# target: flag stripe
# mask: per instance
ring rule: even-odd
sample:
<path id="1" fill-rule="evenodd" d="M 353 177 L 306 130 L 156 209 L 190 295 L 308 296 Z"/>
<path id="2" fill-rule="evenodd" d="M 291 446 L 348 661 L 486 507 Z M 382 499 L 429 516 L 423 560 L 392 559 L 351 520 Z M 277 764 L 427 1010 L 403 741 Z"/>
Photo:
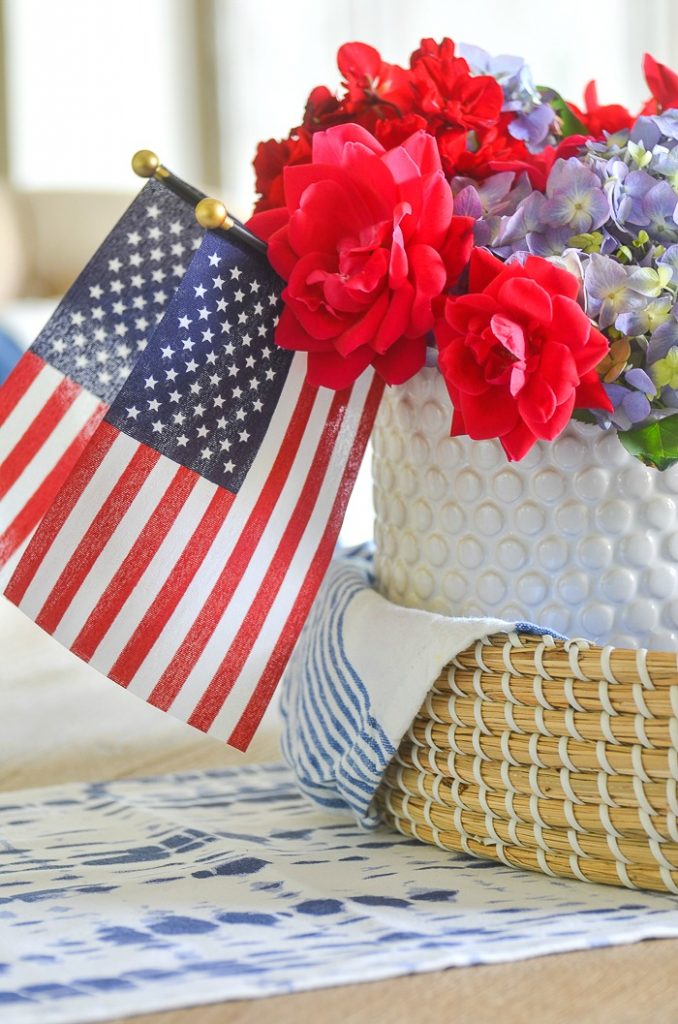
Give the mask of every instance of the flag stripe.
<path id="1" fill-rule="evenodd" d="M 149 519 L 95 606 L 93 611 L 80 631 L 71 648 L 82 660 L 89 661 L 108 630 L 146 571 L 199 479 L 196 474 L 184 467 L 179 467 L 163 496 L 154 509 Z"/>
<path id="2" fill-rule="evenodd" d="M 42 482 L 33 493 L 0 536 L 0 566 L 6 565 L 11 557 L 15 556 L 20 546 L 28 541 L 30 535 L 51 506 L 63 482 L 71 471 L 97 428 L 106 411 L 105 406 L 99 404 L 84 426 L 70 443 L 61 456 L 45 476 Z"/>
<path id="3" fill-rule="evenodd" d="M 208 727 L 209 731 L 220 737 L 227 737 L 233 729 L 246 705 L 253 688 L 261 677 L 271 653 L 279 639 L 280 634 L 326 525 L 349 457 L 373 374 L 369 372 L 353 386 L 340 432 L 325 479 L 314 500 L 311 515 L 291 561 L 290 566 L 269 610 L 267 616 L 253 642 L 248 658 L 232 688 L 228 700 Z M 195 682 L 202 689 L 206 680 L 216 673 L 216 666 L 214 672 Z M 222 645 L 219 658 L 220 664 L 227 645 Z"/>
<path id="4" fill-rule="evenodd" d="M 303 439 L 318 392 L 304 383 L 279 452 L 266 481 L 234 548 L 209 596 L 180 647 L 148 698 L 154 705 L 166 710 L 171 704 L 199 657 L 207 641 L 227 608 L 275 507 Z"/>
<path id="5" fill-rule="evenodd" d="M 45 365 L 43 361 L 31 352 L 27 352 L 23 355 L 2 386 L 2 405 L 0 409 L 0 426 L 2 426 L 43 369 Z"/>
<path id="6" fill-rule="evenodd" d="M 69 479 L 68 485 L 60 491 L 48 514 L 42 522 L 5 592 L 6 596 L 15 604 L 21 605 L 29 588 L 34 580 L 54 542 L 79 500 L 83 491 L 91 481 L 118 436 L 118 432 L 104 421 L 99 427 Z"/>
<path id="7" fill-rule="evenodd" d="M 293 649 L 332 557 L 343 518 L 346 502 L 364 455 L 383 392 L 383 380 L 374 376 L 354 442 L 340 482 L 328 522 L 310 564 L 302 585 L 264 671 L 235 727 L 228 738 L 228 744 L 244 751 L 248 747 L 283 673 L 290 654 Z"/>
<path id="8" fill-rule="evenodd" d="M 245 530 L 251 512 L 261 490 L 272 473 L 282 442 L 295 415 L 301 392 L 305 385 L 306 357 L 301 355 L 295 357 L 265 439 L 229 513 L 229 517 L 214 540 L 211 554 L 204 561 L 174 607 L 171 617 L 164 622 L 155 642 L 138 668 L 131 685 L 134 692 L 146 699 L 152 691 L 203 605 L 216 586 L 224 565 Z M 307 434 L 311 426 L 315 432 L 324 420 L 325 409 L 329 406 L 329 392 L 321 390 L 316 396 Z M 184 545 L 177 535 L 176 548 L 170 553 L 172 565 Z M 310 463 L 313 438 L 310 434 L 304 443 L 307 452 L 306 463 Z M 285 480 L 279 501 L 284 503 L 288 486 L 294 491 L 294 485 Z M 163 585 L 167 572 L 166 568 L 161 579 L 155 586 L 155 593 Z M 153 594 L 149 592 L 148 605 L 152 612 Z M 189 536 L 189 530 L 185 528 L 185 536 Z"/>
<path id="9" fill-rule="evenodd" d="M 203 731 L 209 728 L 236 680 L 276 596 L 310 517 L 327 472 L 346 408 L 348 394 L 341 392 L 334 395 L 313 460 L 290 517 L 271 562 L 266 576 L 248 609 L 246 615 L 218 669 L 187 721 Z"/>
<path id="10" fill-rule="evenodd" d="M 6 494 L 26 467 L 32 460 L 81 391 L 80 386 L 67 378 L 63 378 L 51 396 L 38 413 L 17 443 L 0 465 L 0 499 Z"/>
<path id="11" fill-rule="evenodd" d="M 82 585 L 104 547 L 128 510 L 152 468 L 160 457 L 158 452 L 145 446 L 138 446 L 124 474 L 118 479 L 71 555 L 67 564 L 57 580 L 35 621 L 40 627 L 53 634 L 76 593 Z"/>
<path id="12" fill-rule="evenodd" d="M 188 584 L 195 576 L 226 519 L 233 502 L 233 495 L 224 489 L 215 488 L 211 501 L 180 557 L 174 566 L 148 611 L 108 673 L 110 677 L 123 686 L 128 686 L 175 610 Z"/>

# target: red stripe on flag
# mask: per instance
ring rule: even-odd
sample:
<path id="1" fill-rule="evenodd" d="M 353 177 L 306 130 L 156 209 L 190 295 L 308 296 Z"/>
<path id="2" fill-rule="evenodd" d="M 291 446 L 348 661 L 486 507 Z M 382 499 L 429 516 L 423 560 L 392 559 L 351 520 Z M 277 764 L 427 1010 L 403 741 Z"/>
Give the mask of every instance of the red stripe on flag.
<path id="1" fill-rule="evenodd" d="M 15 518 L 0 536 L 0 567 L 5 564 L 35 528 L 51 506 L 57 493 L 75 465 L 108 409 L 101 403 L 43 480 Z"/>
<path id="2" fill-rule="evenodd" d="M 179 559 L 173 568 L 160 591 L 108 674 L 110 678 L 127 687 L 167 623 L 184 593 L 201 565 L 222 525 L 234 500 L 234 494 L 222 488 L 218 488 Z"/>
<path id="3" fill-rule="evenodd" d="M 118 431 L 108 423 L 102 422 L 75 467 L 62 490 L 58 493 L 54 502 L 38 529 L 36 534 L 20 562 L 5 592 L 6 596 L 14 603 L 19 605 L 45 556 L 76 504 L 82 492 L 91 479 L 118 435 Z"/>
<path id="4" fill-rule="evenodd" d="M 0 427 L 4 422 L 17 404 L 46 365 L 44 361 L 31 352 L 27 352 L 22 357 L 12 371 L 0 389 Z"/>
<path id="5" fill-rule="evenodd" d="M 55 584 L 35 620 L 47 633 L 53 633 L 105 546 L 124 517 L 160 456 L 159 452 L 144 445 L 139 445 L 121 475 L 117 480 L 82 537 Z"/>
<path id="6" fill-rule="evenodd" d="M 49 437 L 82 390 L 80 386 L 68 378 L 64 378 L 34 418 L 29 426 L 0 466 L 0 498 L 6 494 Z"/>
<path id="7" fill-rule="evenodd" d="M 177 695 L 225 611 L 262 535 L 287 479 L 301 443 L 316 399 L 317 390 L 304 383 L 301 389 L 280 448 L 264 485 L 232 551 L 220 575 L 178 650 L 148 698 L 149 702 L 166 711 Z"/>
<path id="8" fill-rule="evenodd" d="M 110 582 L 70 649 L 83 660 L 89 661 L 101 641 L 133 591 L 164 540 L 172 525 L 199 478 L 197 474 L 181 465 L 141 531 L 137 539 Z"/>
<path id="9" fill-rule="evenodd" d="M 350 389 L 334 395 L 314 458 L 287 525 L 283 533 L 264 580 L 260 586 L 229 649 L 187 722 L 195 727 L 207 731 L 223 705 L 247 658 L 282 584 L 313 511 L 318 494 L 325 478 L 350 396 Z"/>
<path id="10" fill-rule="evenodd" d="M 344 516 L 345 509 L 369 439 L 384 388 L 382 379 L 375 377 L 371 385 L 353 446 L 340 483 L 327 525 L 308 570 L 298 596 L 286 620 L 277 644 L 270 657 L 262 676 L 240 718 L 227 741 L 228 745 L 243 751 L 247 749 L 279 682 L 331 560 Z"/>

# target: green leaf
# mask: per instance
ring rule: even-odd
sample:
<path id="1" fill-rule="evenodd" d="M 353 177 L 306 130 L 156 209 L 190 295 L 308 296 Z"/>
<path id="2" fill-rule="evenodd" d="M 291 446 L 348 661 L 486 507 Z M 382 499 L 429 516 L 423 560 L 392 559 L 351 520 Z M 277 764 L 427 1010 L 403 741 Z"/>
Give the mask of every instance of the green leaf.
<path id="1" fill-rule="evenodd" d="M 562 137 L 567 137 L 573 135 L 589 135 L 589 131 L 583 123 L 574 113 L 559 93 L 548 87 L 539 87 L 538 91 L 544 101 L 550 104 L 560 120 Z"/>
<path id="2" fill-rule="evenodd" d="M 646 465 L 655 467 L 660 470 L 664 470 L 678 462 L 678 415 L 673 415 L 642 427 L 638 427 L 619 433 L 619 439 L 628 451 Z"/>

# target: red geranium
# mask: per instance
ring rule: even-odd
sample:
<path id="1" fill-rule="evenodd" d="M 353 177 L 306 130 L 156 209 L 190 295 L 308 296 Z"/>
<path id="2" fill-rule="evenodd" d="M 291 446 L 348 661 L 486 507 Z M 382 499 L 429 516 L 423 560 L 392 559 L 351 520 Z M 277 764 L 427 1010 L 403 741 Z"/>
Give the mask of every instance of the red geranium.
<path id="1" fill-rule="evenodd" d="M 314 135 L 312 165 L 285 168 L 285 208 L 254 215 L 249 225 L 253 232 L 269 240 L 269 259 L 274 268 L 288 283 L 282 295 L 285 304 L 276 332 L 276 342 L 284 348 L 308 351 L 308 382 L 337 389 L 350 385 L 371 363 L 388 383 L 402 383 L 424 364 L 426 337 L 434 325 L 433 303 L 457 278 L 466 265 L 472 245 L 473 219 L 454 216 L 452 192 L 443 174 L 435 141 L 424 132 L 417 132 L 402 145 L 387 152 L 367 130 L 348 123 Z"/>
<path id="2" fill-rule="evenodd" d="M 446 298 L 444 314 L 435 327 L 440 353 L 439 364 L 454 406 L 452 435 L 468 434 L 473 439 L 498 438 L 511 461 L 521 459 L 538 439 L 553 440 L 566 426 L 574 408 L 613 409 L 595 369 L 608 351 L 608 340 L 596 329 L 576 301 L 579 287 L 576 277 L 544 259 L 530 255 L 524 264 L 505 264 L 485 250 L 475 248 L 470 263 L 468 294 Z"/>
<path id="3" fill-rule="evenodd" d="M 597 139 L 602 138 L 604 132 L 613 133 L 630 128 L 635 120 L 635 116 L 620 104 L 613 104 L 603 105 L 599 103 L 595 81 L 590 81 L 586 87 L 584 94 L 585 110 L 580 109 L 573 103 L 567 104 L 586 128 L 590 135 Z"/>

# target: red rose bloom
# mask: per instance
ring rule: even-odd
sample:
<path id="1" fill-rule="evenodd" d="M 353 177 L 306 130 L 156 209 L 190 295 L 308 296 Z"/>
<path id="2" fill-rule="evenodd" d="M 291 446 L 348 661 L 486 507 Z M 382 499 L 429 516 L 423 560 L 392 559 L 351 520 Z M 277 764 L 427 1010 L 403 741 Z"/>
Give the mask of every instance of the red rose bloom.
<path id="1" fill-rule="evenodd" d="M 311 148 L 310 135 L 302 130 L 298 130 L 298 134 L 293 133 L 288 139 L 281 141 L 272 139 L 259 143 L 254 161 L 256 180 L 256 188 L 261 196 L 255 207 L 257 211 L 268 210 L 284 205 L 283 169 L 288 165 L 307 163 L 310 159 Z"/>
<path id="2" fill-rule="evenodd" d="M 308 382 L 337 389 L 350 385 L 371 363 L 388 383 L 402 383 L 424 365 L 426 337 L 434 325 L 433 303 L 457 278 L 467 263 L 472 244 L 473 219 L 454 216 L 452 192 L 443 174 L 435 140 L 424 132 L 415 133 L 401 146 L 386 152 L 373 136 L 361 127 L 349 123 L 314 135 L 312 164 L 285 168 L 285 208 L 254 215 L 249 225 L 254 233 L 269 240 L 269 259 L 275 270 L 288 282 L 282 294 L 285 305 L 276 332 L 276 342 L 284 348 L 308 351 Z"/>
<path id="3" fill-rule="evenodd" d="M 609 350 L 607 340 L 593 325 L 576 301 L 579 285 L 574 276 L 539 257 L 529 256 L 524 265 L 503 263 L 485 250 L 475 249 L 471 257 L 468 294 L 446 299 L 444 314 L 435 327 L 440 352 L 439 361 L 454 407 L 451 435 L 467 434 L 474 439 L 498 438 L 510 460 L 520 460 L 538 439 L 553 440 L 566 426 L 574 408 L 597 408 L 612 411 L 612 406 L 594 369 Z"/>

